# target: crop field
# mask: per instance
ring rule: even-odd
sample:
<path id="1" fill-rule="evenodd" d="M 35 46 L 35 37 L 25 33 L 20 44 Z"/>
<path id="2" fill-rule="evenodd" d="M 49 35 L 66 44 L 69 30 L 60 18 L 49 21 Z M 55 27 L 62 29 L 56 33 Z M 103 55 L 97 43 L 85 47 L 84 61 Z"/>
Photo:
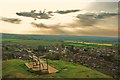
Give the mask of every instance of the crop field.
<path id="1" fill-rule="evenodd" d="M 66 46 L 70 46 L 81 47 L 89 48 L 93 48 L 102 47 L 100 48 L 109 47 L 115 47 L 116 46 L 117 48 L 117 44 L 112 43 L 114 44 L 110 43 L 98 43 L 90 42 L 86 42 L 72 41 L 64 41 L 64 45 Z"/>
<path id="2" fill-rule="evenodd" d="M 38 45 L 49 46 L 61 45 L 63 43 L 66 45 L 72 46 L 76 46 L 85 47 L 85 46 L 92 47 L 96 47 L 100 46 L 105 47 L 112 47 L 113 45 L 114 44 L 101 43 L 97 43 L 87 42 L 83 42 L 69 41 L 63 41 L 65 42 L 59 41 L 53 41 L 49 40 L 51 41 L 47 40 L 29 40 L 25 39 L 27 40 L 23 39 L 2 39 L 3 42 L 11 44 L 21 44 L 30 46 L 35 47 L 40 46 Z"/>
<path id="3" fill-rule="evenodd" d="M 71 45 L 76 46 L 97 46 L 95 47 L 99 46 L 103 46 L 106 47 L 104 46 L 108 47 L 112 47 L 113 45 L 114 44 L 101 43 L 97 43 L 89 42 L 85 42 L 73 41 L 63 41 L 67 44 L 65 45 L 69 45 L 73 46 Z"/>

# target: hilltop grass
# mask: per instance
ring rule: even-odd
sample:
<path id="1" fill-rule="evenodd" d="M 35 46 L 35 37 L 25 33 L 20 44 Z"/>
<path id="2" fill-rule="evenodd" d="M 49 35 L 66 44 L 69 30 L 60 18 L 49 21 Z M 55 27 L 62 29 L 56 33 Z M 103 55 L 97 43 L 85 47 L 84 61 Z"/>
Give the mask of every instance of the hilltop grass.
<path id="1" fill-rule="evenodd" d="M 34 73 L 29 72 L 27 67 L 23 64 L 27 61 L 25 61 L 17 59 L 11 59 L 13 60 L 3 61 L 3 69 L 2 67 L 3 74 L 3 78 L 111 78 L 111 77 L 99 72 L 95 70 L 93 70 L 89 68 L 76 64 L 68 62 L 67 62 L 60 60 L 48 60 L 50 65 L 59 70 L 59 72 L 55 74 L 43 75 L 39 75 L 33 72 Z"/>

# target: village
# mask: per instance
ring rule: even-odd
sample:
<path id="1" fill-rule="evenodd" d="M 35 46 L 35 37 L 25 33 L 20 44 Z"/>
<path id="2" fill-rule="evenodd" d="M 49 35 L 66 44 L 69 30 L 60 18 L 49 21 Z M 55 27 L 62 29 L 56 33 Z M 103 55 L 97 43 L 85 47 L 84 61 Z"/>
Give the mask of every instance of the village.
<path id="1" fill-rule="evenodd" d="M 12 59 L 16 59 L 29 60 L 29 55 L 33 55 L 33 54 L 38 57 L 43 56 L 45 56 L 41 58 L 44 58 L 52 60 L 62 60 L 70 62 L 75 63 L 88 67 L 92 69 L 94 69 L 103 73 L 109 75 L 113 77 L 115 77 L 116 73 L 116 62 L 118 51 L 117 47 L 98 47 L 94 48 L 84 47 L 68 46 L 63 45 L 65 44 L 60 45 L 48 46 L 41 46 L 41 45 L 36 48 L 33 48 L 30 46 L 18 44 L 5 44 L 5 42 L 2 46 L 2 50 L 3 52 L 2 57 L 3 61 L 4 61 Z"/>

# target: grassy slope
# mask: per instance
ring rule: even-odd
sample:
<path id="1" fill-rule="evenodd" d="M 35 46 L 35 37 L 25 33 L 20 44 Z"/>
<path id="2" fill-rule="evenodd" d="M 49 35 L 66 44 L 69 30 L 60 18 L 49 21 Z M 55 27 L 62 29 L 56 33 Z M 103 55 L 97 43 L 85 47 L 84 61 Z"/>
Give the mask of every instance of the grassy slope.
<path id="1" fill-rule="evenodd" d="M 28 72 L 26 66 L 24 66 L 25 61 L 16 59 L 12 59 L 14 60 L 4 61 L 3 62 L 3 77 L 7 77 L 22 78 L 26 78 L 24 77 L 29 78 L 41 78 L 39 77 L 45 78 L 49 78 L 47 77 L 52 78 L 52 77 L 57 78 L 84 78 L 88 77 L 93 78 L 110 78 L 110 77 L 97 71 L 91 69 L 77 64 L 72 63 L 59 60 L 49 60 L 49 64 L 59 70 L 59 72 L 55 74 L 45 75 L 39 75 L 35 73 Z"/>

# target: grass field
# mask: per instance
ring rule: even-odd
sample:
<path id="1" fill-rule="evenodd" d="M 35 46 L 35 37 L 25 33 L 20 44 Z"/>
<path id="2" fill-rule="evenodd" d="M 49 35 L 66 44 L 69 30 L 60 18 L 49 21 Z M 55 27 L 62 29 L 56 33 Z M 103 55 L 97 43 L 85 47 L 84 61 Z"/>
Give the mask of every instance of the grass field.
<path id="1" fill-rule="evenodd" d="M 32 40 L 18 39 L 3 39 L 2 41 L 6 43 L 13 44 L 18 44 L 27 45 L 33 47 L 38 47 L 40 45 L 44 46 L 57 45 L 61 44 L 61 42 L 59 41 L 54 41 L 40 40 Z"/>
<path id="2" fill-rule="evenodd" d="M 93 48 L 98 47 L 112 47 L 112 45 L 115 45 L 113 44 L 103 44 L 103 43 L 101 44 L 97 43 L 99 44 L 95 43 L 83 42 L 85 43 L 81 42 L 80 43 L 78 42 L 73 41 L 71 42 L 67 42 L 65 41 L 64 43 L 60 41 L 56 41 L 42 40 L 34 40 L 20 39 L 3 39 L 1 40 L 5 43 L 12 44 L 18 44 L 30 46 L 34 48 L 38 47 L 39 45 L 46 46 L 52 46 L 61 45 L 62 43 L 67 46 L 72 46 L 85 47 L 95 47 Z M 116 44 L 116 46 L 117 46 L 117 45 Z"/>
<path id="3" fill-rule="evenodd" d="M 33 73 L 29 72 L 27 68 L 24 64 L 26 61 L 21 60 L 17 59 L 11 59 L 13 60 L 3 61 L 3 69 L 2 67 L 3 74 L 3 78 L 110 78 L 110 76 L 108 76 L 95 70 L 93 70 L 89 68 L 76 64 L 72 63 L 59 60 L 49 60 L 49 64 L 55 68 L 59 70 L 59 72 L 55 74 L 43 75 L 39 75 L 34 72 Z"/>

